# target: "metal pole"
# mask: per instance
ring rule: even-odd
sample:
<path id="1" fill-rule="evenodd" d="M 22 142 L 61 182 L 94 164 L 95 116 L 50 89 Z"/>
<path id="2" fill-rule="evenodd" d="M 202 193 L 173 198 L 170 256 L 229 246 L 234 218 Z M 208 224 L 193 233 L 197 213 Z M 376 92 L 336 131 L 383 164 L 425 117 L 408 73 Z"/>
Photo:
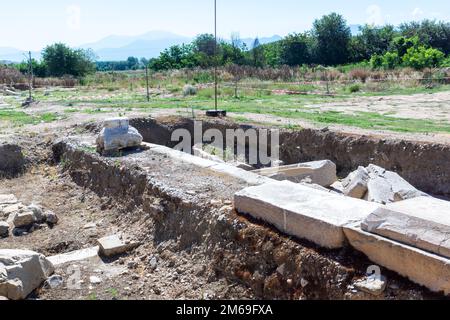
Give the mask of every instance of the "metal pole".
<path id="1" fill-rule="evenodd" d="M 147 98 L 147 102 L 151 101 L 150 100 L 149 85 L 149 77 L 148 66 L 147 63 L 145 67 L 146 75 L 146 82 Z"/>
<path id="2" fill-rule="evenodd" d="M 33 77 L 33 73 L 32 60 L 31 51 L 29 51 L 29 85 L 29 101 L 33 100 L 32 99 L 32 89 Z"/>
<path id="3" fill-rule="evenodd" d="M 215 38 L 214 57 L 214 69 L 215 89 L 215 111 L 218 111 L 218 86 L 217 67 L 218 62 L 217 55 L 217 0 L 214 0 L 214 18 Z"/>

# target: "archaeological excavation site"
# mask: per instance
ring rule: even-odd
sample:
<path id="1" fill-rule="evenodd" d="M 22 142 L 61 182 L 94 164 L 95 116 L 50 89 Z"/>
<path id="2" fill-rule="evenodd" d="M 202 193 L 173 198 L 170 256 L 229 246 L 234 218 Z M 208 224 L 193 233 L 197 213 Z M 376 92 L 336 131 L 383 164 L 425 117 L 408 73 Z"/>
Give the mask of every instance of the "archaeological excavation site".
<path id="1" fill-rule="evenodd" d="M 189 118 L 173 116 L 102 117 L 87 123 L 70 123 L 61 130 L 24 131 L 20 134 L 1 135 L 0 148 L 0 298 L 12 300 L 224 300 L 248 299 L 283 300 L 362 300 L 445 299 L 450 293 L 450 145 L 345 133 L 328 129 L 272 129 L 263 125 L 245 125 L 221 118 Z"/>

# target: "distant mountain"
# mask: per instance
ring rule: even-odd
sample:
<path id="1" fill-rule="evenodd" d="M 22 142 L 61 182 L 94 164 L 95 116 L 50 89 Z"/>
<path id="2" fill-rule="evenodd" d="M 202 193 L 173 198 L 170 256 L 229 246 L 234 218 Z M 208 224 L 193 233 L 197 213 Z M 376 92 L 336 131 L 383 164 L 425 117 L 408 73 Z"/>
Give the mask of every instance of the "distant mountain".
<path id="1" fill-rule="evenodd" d="M 81 46 L 83 48 L 90 48 L 94 50 L 98 57 L 98 60 L 105 61 L 110 61 L 125 60 L 130 56 L 152 58 L 156 57 L 164 50 L 174 45 L 179 45 L 191 42 L 193 38 L 186 37 L 163 31 L 152 31 L 145 34 L 134 36 L 109 36 L 97 42 L 88 44 Z M 276 35 L 271 37 L 264 37 L 259 39 L 260 43 L 264 44 L 276 41 L 281 40 L 281 36 Z M 252 47 L 255 38 L 246 38 L 241 40 L 246 44 L 248 48 Z"/>
<path id="2" fill-rule="evenodd" d="M 86 44 L 79 46 L 79 48 L 88 49 L 92 49 L 96 53 L 98 61 L 113 61 L 126 60 L 129 56 L 151 58 L 156 57 L 164 50 L 174 45 L 179 45 L 191 42 L 193 38 L 182 36 L 166 31 L 151 31 L 144 34 L 135 36 L 119 35 L 112 35 L 104 38 L 96 42 Z M 0 61 L 4 60 L 7 61 L 20 62 L 25 59 L 24 55 L 25 51 L 20 50 L 13 48 L 0 48 Z M 282 36 L 276 35 L 271 37 L 263 37 L 259 38 L 260 44 L 265 44 L 281 40 Z M 241 41 L 246 44 L 249 49 L 253 47 L 254 38 L 245 38 Z M 33 58 L 40 59 L 42 55 L 38 52 L 32 52 Z"/>
<path id="3" fill-rule="evenodd" d="M 98 57 L 98 60 L 107 61 L 125 60 L 130 56 L 151 58 L 156 57 L 165 49 L 171 46 L 189 42 L 193 39 L 186 37 L 177 35 L 169 32 L 161 31 L 153 31 L 137 36 L 109 36 L 97 42 L 88 44 L 81 46 L 83 48 L 90 48 L 94 50 Z"/>
<path id="4" fill-rule="evenodd" d="M 16 62 L 20 62 L 26 59 L 24 54 L 29 54 L 25 51 L 8 47 L 0 47 L 0 61 Z M 36 59 L 40 59 L 41 55 L 39 52 L 32 52 L 32 58 Z"/>
<path id="5" fill-rule="evenodd" d="M 275 35 L 271 37 L 266 37 L 258 38 L 261 45 L 262 45 L 278 41 L 283 39 L 284 38 L 278 35 Z M 247 48 L 250 49 L 252 48 L 255 40 L 255 38 L 245 38 L 241 40 L 243 41 L 242 42 L 246 44 Z"/>

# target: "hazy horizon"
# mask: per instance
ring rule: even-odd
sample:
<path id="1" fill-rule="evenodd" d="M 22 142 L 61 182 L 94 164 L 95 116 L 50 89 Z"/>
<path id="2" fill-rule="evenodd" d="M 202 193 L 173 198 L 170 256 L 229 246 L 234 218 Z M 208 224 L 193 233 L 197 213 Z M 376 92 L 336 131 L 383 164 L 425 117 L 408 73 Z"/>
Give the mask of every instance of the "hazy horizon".
<path id="1" fill-rule="evenodd" d="M 113 0 L 102 0 L 90 1 L 86 0 L 34 1 L 27 0 L 20 2 L 4 2 L 0 14 L 0 47 L 8 47 L 24 50 L 38 51 L 47 45 L 56 42 L 64 42 L 71 46 L 79 46 L 98 41 L 111 35 L 127 35 L 134 36 L 155 30 L 167 31 L 181 36 L 190 37 L 203 33 L 213 33 L 213 0 L 175 0 L 157 1 L 129 0 L 125 5 Z M 218 0 L 218 32 L 221 38 L 228 38 L 232 32 L 239 32 L 242 38 L 267 37 L 275 35 L 284 36 L 292 32 L 300 32 L 310 29 L 314 20 L 331 12 L 338 12 L 346 18 L 349 25 L 371 23 L 379 25 L 388 23 L 397 25 L 403 22 L 427 19 L 450 20 L 450 2 L 437 0 L 395 1 L 380 0 L 372 1 L 365 0 L 340 2 L 325 0 L 313 5 L 306 1 L 288 0 L 271 1 L 267 0 Z"/>

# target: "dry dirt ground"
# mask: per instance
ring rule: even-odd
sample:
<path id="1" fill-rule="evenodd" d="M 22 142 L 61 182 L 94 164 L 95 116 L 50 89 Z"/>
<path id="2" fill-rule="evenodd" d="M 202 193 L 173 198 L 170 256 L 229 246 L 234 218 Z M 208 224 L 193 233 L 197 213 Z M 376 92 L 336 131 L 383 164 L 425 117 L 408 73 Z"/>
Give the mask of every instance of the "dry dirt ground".
<path id="1" fill-rule="evenodd" d="M 43 288 L 34 293 L 32 297 L 40 299 L 72 300 L 121 299 L 139 300 L 176 299 L 216 299 L 253 298 L 251 290 L 236 283 L 229 283 L 224 279 L 216 278 L 213 272 L 208 269 L 208 263 L 201 256 L 189 255 L 187 251 L 175 252 L 170 241 L 161 243 L 155 248 L 150 240 L 134 251 L 112 260 L 103 260 L 98 257 L 75 263 L 70 263 L 57 268 L 55 274 L 62 276 L 65 283 L 57 289 Z M 59 167 L 42 165 L 18 178 L 10 180 L 0 180 L 0 194 L 14 194 L 25 204 L 37 203 L 47 210 L 53 210 L 61 220 L 51 229 L 41 229 L 24 236 L 0 239 L 0 247 L 4 248 L 33 250 L 49 256 L 95 246 L 97 238 L 121 232 L 127 228 L 117 222 L 125 216 L 131 217 L 140 213 L 112 205 L 109 197 L 101 198 L 91 191 L 77 186 Z M 102 279 L 100 284 L 93 284 L 89 281 L 92 276 Z M 156 267 L 149 262 L 153 257 L 156 261 Z"/>

